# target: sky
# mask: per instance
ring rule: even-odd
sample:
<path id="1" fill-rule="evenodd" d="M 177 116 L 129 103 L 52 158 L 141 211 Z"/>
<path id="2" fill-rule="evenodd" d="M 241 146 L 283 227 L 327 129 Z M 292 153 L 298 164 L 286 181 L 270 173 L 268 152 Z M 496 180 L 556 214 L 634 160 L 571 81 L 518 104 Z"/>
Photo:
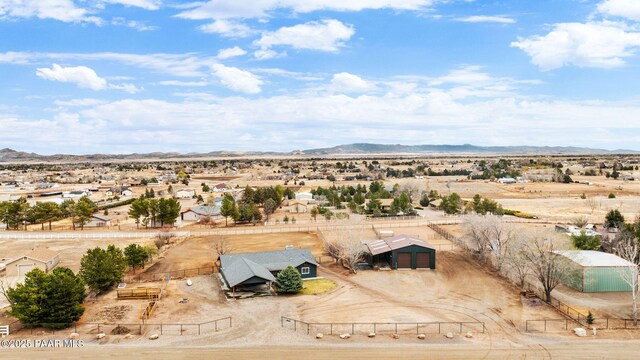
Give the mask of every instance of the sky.
<path id="1" fill-rule="evenodd" d="M 43 154 L 66 154 L 237 151 L 292 151 L 360 142 L 391 144 L 445 144 L 563 146 L 580 146 L 609 149 L 640 149 L 640 0 L 202 0 L 197 2 L 170 0 L 0 0 L 0 147 Z"/>

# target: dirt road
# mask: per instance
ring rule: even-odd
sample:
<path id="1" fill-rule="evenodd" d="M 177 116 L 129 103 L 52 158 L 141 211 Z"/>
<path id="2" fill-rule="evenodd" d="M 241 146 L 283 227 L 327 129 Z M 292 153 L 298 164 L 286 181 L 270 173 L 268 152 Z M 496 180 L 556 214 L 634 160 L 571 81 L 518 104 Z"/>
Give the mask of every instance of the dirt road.
<path id="1" fill-rule="evenodd" d="M 424 344 L 424 346 L 388 345 L 381 347 L 359 345 L 351 346 L 334 345 L 330 346 L 261 347 L 232 348 L 224 347 L 174 347 L 170 348 L 122 346 L 108 346 L 90 345 L 80 348 L 38 349 L 2 349 L 2 359 L 46 358 L 51 359 L 110 359 L 119 358 L 124 359 L 134 357 L 141 359 L 199 359 L 203 358 L 220 359 L 267 359 L 298 360 L 302 356 L 307 360 L 326 359 L 339 360 L 368 359 L 366 360 L 385 359 L 481 359 L 483 354 L 491 349 L 491 360 L 501 359 L 636 359 L 640 351 L 640 342 L 594 341 L 589 342 L 573 341 L 545 345 L 517 346 L 518 345 L 489 348 L 485 345 L 461 346 Z"/>

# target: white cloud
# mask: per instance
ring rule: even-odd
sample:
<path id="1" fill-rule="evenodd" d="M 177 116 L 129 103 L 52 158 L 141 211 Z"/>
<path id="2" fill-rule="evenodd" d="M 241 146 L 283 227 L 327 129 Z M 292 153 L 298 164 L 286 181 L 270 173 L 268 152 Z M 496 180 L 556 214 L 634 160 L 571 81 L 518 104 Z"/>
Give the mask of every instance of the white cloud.
<path id="1" fill-rule="evenodd" d="M 355 31 L 352 26 L 343 24 L 341 21 L 331 19 L 318 22 L 314 21 L 289 27 L 283 27 L 275 31 L 263 33 L 261 38 L 255 41 L 254 45 L 260 46 L 262 50 L 267 50 L 274 46 L 290 46 L 296 49 L 307 49 L 331 52 L 336 52 L 354 35 Z"/>
<path id="2" fill-rule="evenodd" d="M 330 11 L 352 12 L 370 9 L 375 10 L 383 9 L 404 10 L 424 10 L 434 4 L 436 0 L 334 0 L 243 0 L 226 1 L 211 0 L 204 2 L 196 2 L 187 10 L 177 15 L 182 18 L 195 20 L 214 19 L 240 19 L 263 18 L 268 16 L 270 12 L 279 9 L 288 9 L 296 13 L 306 13 L 325 10 Z"/>
<path id="3" fill-rule="evenodd" d="M 453 20 L 461 22 L 478 23 L 493 23 L 512 24 L 516 23 L 516 20 L 505 16 L 467 16 L 469 17 L 457 18 Z"/>
<path id="4" fill-rule="evenodd" d="M 234 38 L 240 38 L 247 37 L 253 34 L 254 32 L 251 28 L 241 23 L 227 20 L 220 19 L 208 24 L 199 26 L 198 29 L 206 33 L 215 33 L 225 37 Z"/>
<path id="5" fill-rule="evenodd" d="M 55 100 L 54 103 L 56 105 L 66 107 L 81 107 L 94 106 L 106 103 L 106 101 L 98 99 L 90 98 L 81 98 L 83 99 L 61 100 Z"/>
<path id="6" fill-rule="evenodd" d="M 138 31 L 152 31 L 160 28 L 156 26 L 147 25 L 139 21 L 133 20 L 128 20 L 124 18 L 118 17 L 112 19 L 111 23 L 112 25 L 129 27 Z"/>
<path id="7" fill-rule="evenodd" d="M 35 17 L 41 19 L 51 19 L 66 22 L 89 22 L 99 24 L 101 23 L 101 19 L 95 16 L 91 16 L 88 10 L 76 6 L 73 0 L 0 0 L 0 19 L 25 18 L 30 18 Z"/>
<path id="8" fill-rule="evenodd" d="M 111 84 L 105 79 L 97 75 L 97 73 L 92 69 L 86 66 L 68 67 L 63 67 L 57 64 L 53 64 L 51 68 L 38 68 L 35 74 L 39 77 L 46 80 L 77 84 L 78 87 L 90 89 L 96 91 L 103 90 L 108 88 L 112 89 L 121 90 L 131 94 L 136 93 L 143 90 L 135 85 L 126 83 L 118 84 Z"/>
<path id="9" fill-rule="evenodd" d="M 187 77 L 203 77 L 209 73 L 203 70 L 208 70 L 211 64 L 218 60 L 214 57 L 201 56 L 195 53 L 171 54 L 164 53 L 146 54 L 114 53 L 110 52 L 100 53 L 42 53 L 20 52 L 8 52 L 6 53 L 0 53 L 0 63 L 4 62 L 15 64 L 26 64 L 41 60 L 72 61 L 114 61 L 152 71 L 176 76 Z"/>
<path id="10" fill-rule="evenodd" d="M 213 73 L 220 81 L 222 85 L 234 91 L 250 94 L 256 94 L 261 92 L 261 85 L 264 83 L 258 77 L 250 72 L 239 69 L 235 67 L 228 67 L 221 64 L 213 64 L 212 67 Z"/>
<path id="11" fill-rule="evenodd" d="M 137 7 L 142 8 L 148 10 L 158 10 L 162 5 L 162 0 L 101 0 L 106 3 L 117 4 L 123 5 L 129 7 Z"/>
<path id="12" fill-rule="evenodd" d="M 171 86 L 190 87 L 199 87 L 206 86 L 209 84 L 205 81 L 184 81 L 172 80 L 168 80 L 166 81 L 162 81 L 158 82 L 158 84 L 166 86 Z"/>
<path id="13" fill-rule="evenodd" d="M 94 70 L 85 66 L 71 67 L 63 67 L 57 64 L 53 64 L 52 68 L 38 68 L 36 74 L 38 76 L 46 80 L 74 83 L 81 88 L 86 88 L 94 90 L 104 90 L 107 86 L 107 80 L 98 76 Z"/>
<path id="14" fill-rule="evenodd" d="M 474 84 L 487 82 L 494 79 L 488 74 L 480 71 L 482 67 L 476 66 L 465 66 L 451 71 L 447 74 L 439 77 L 434 78 L 428 82 L 431 86 L 436 86 L 449 83 L 458 84 Z"/>
<path id="15" fill-rule="evenodd" d="M 640 33 L 627 30 L 624 24 L 609 22 L 589 23 L 563 23 L 555 24 L 552 31 L 543 36 L 533 36 L 529 38 L 521 38 L 511 43 L 512 47 L 520 48 L 530 56 L 533 64 L 544 70 L 550 70 L 569 65 L 574 65 L 584 67 L 594 67 L 607 68 L 623 66 L 626 58 L 632 56 L 640 45 Z"/>
<path id="16" fill-rule="evenodd" d="M 254 57 L 259 60 L 266 60 L 274 58 L 282 57 L 286 56 L 286 52 L 279 52 L 269 49 L 259 49 L 254 52 Z"/>
<path id="17" fill-rule="evenodd" d="M 144 89 L 138 87 L 133 84 L 127 83 L 124 83 L 120 84 L 109 84 L 109 88 L 119 90 L 126 92 L 130 94 L 134 94 L 142 91 Z"/>
<path id="18" fill-rule="evenodd" d="M 303 149 L 331 144 L 368 141 L 388 143 L 392 139 L 402 139 L 401 143 L 412 144 L 429 143 L 425 139 L 437 138 L 439 143 L 493 145 L 588 145 L 592 147 L 618 148 L 638 144 L 640 109 L 637 102 L 542 100 L 519 95 L 496 98 L 459 101 L 447 90 L 418 88 L 414 92 L 401 95 L 390 94 L 350 96 L 335 94 L 301 94 L 263 97 L 252 99 L 235 96 L 219 98 L 205 94 L 176 102 L 153 99 L 136 100 L 128 99 L 74 108 L 70 106 L 59 110 L 48 119 L 21 119 L 13 117 L 0 117 L 0 129 L 6 146 L 24 146 L 24 135 L 30 133 L 30 151 L 88 153 L 100 152 L 197 151 L 226 150 L 275 150 L 290 151 L 297 148 Z M 241 136 L 251 136 L 256 140 L 248 144 L 241 140 Z M 611 119 L 603 124 L 602 118 Z M 213 149 L 211 139 L 216 139 Z M 333 131 L 320 131 L 329 128 Z"/>
<path id="19" fill-rule="evenodd" d="M 345 72 L 334 74 L 331 83 L 336 91 L 351 92 L 366 92 L 376 89 L 375 85 L 367 81 L 356 75 Z"/>
<path id="20" fill-rule="evenodd" d="M 605 0 L 597 6 L 598 11 L 602 13 L 607 15 L 626 18 L 637 21 L 640 21 L 640 1 L 636 0 Z"/>
<path id="21" fill-rule="evenodd" d="M 243 49 L 237 46 L 235 46 L 235 47 L 223 49 L 220 50 L 217 55 L 217 58 L 223 60 L 228 59 L 234 57 L 241 56 L 247 54 L 247 52 Z"/>

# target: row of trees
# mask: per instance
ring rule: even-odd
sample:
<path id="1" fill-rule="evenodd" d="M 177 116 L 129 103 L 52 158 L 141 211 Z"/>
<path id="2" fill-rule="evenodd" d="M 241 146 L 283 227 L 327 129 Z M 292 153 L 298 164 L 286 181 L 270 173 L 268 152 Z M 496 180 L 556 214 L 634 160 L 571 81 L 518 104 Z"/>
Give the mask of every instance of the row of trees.
<path id="1" fill-rule="evenodd" d="M 86 196 L 82 196 L 77 202 L 72 199 L 68 199 L 64 201 L 59 205 L 53 202 L 38 202 L 32 206 L 22 197 L 14 202 L 0 202 L 0 222 L 6 224 L 6 230 L 14 229 L 18 230 L 21 226 L 29 224 L 41 224 L 43 231 L 45 223 L 47 223 L 50 231 L 52 227 L 52 222 L 67 218 L 71 218 L 74 231 L 77 225 L 82 229 L 98 209 L 97 205 Z"/>
<path id="2" fill-rule="evenodd" d="M 495 201 L 491 199 L 481 197 L 479 194 L 474 195 L 471 201 L 465 201 L 456 193 L 452 193 L 451 195 L 442 197 L 440 208 L 447 214 L 473 213 L 483 215 L 487 214 L 502 215 L 505 213 L 502 206 Z"/>
<path id="3" fill-rule="evenodd" d="M 79 275 L 84 282 L 91 290 L 99 292 L 107 290 L 119 282 L 120 282 L 126 271 L 127 266 L 133 271 L 144 266 L 158 250 L 154 245 L 144 246 L 136 244 L 130 244 L 123 250 L 111 244 L 105 249 L 98 247 L 88 250 L 81 260 Z"/>
<path id="4" fill-rule="evenodd" d="M 138 199 L 134 200 L 130 206 L 128 213 L 129 217 L 134 219 L 137 227 L 141 224 L 145 227 L 162 227 L 165 225 L 173 225 L 176 221 L 180 213 L 181 206 L 177 199 L 169 198 L 147 198 L 142 196 Z"/>

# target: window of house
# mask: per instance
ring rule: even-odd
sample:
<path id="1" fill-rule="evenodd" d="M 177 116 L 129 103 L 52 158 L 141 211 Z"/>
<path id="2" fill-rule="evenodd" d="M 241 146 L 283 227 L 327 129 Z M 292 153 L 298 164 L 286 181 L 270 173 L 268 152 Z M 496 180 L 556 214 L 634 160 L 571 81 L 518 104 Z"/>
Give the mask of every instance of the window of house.
<path id="1" fill-rule="evenodd" d="M 310 267 L 302 267 L 301 270 L 301 275 L 306 275 L 310 274 Z"/>

